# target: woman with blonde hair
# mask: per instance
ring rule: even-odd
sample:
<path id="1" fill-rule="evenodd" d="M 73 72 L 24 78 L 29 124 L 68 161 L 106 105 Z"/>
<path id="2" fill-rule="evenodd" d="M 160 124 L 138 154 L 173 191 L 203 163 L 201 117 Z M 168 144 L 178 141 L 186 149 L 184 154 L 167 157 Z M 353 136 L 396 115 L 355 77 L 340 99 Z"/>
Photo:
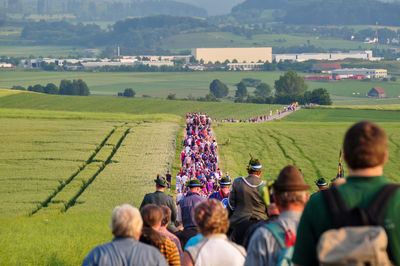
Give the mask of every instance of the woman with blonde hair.
<path id="1" fill-rule="evenodd" d="M 198 204 L 194 209 L 194 220 L 203 236 L 199 243 L 186 249 L 183 258 L 183 265 L 191 266 L 194 265 L 200 265 L 214 266 L 226 265 L 235 266 L 244 265 L 246 253 L 244 248 L 228 240 L 226 233 L 229 227 L 228 211 L 223 206 L 221 202 L 215 199 L 209 199 Z"/>

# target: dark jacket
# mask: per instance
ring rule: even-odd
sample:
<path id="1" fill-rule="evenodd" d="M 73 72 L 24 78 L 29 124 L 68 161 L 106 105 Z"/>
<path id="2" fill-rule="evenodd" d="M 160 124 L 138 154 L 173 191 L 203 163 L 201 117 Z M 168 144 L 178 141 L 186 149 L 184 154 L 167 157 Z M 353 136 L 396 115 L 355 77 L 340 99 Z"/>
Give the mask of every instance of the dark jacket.
<path id="1" fill-rule="evenodd" d="M 175 203 L 173 197 L 161 191 L 157 191 L 153 193 L 146 194 L 141 204 L 140 209 L 140 210 L 147 204 L 154 204 L 160 206 L 166 206 L 170 208 L 171 210 L 171 222 L 174 223 L 176 219 L 177 215 L 177 212 Z"/>
<path id="2" fill-rule="evenodd" d="M 228 200 L 228 210 L 230 214 L 230 220 L 231 226 L 235 226 L 235 225 L 247 220 L 265 220 L 267 217 L 266 207 L 262 199 L 260 192 L 258 191 L 258 187 L 263 184 L 263 181 L 255 175 L 250 174 L 247 178 L 240 177 L 235 179 L 232 185 L 231 191 Z"/>
<path id="3" fill-rule="evenodd" d="M 182 220 L 183 226 L 184 228 L 196 226 L 192 219 L 192 212 L 196 204 L 200 203 L 201 201 L 205 200 L 205 198 L 196 193 L 193 193 L 189 191 L 185 197 L 179 201 L 179 206 L 181 210 L 182 214 Z"/>

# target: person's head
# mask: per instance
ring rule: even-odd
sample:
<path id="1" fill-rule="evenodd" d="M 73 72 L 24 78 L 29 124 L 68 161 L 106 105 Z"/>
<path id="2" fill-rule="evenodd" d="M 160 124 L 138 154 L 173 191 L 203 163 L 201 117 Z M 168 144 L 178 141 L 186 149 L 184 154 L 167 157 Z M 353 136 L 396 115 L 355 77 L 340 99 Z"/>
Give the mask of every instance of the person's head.
<path id="1" fill-rule="evenodd" d="M 159 174 L 157 174 L 157 178 L 153 181 L 156 183 L 156 189 L 159 190 L 164 190 L 168 185 L 168 184 L 165 178 Z"/>
<path id="2" fill-rule="evenodd" d="M 221 189 L 229 189 L 231 184 L 231 179 L 230 181 L 229 177 L 223 177 L 225 178 L 221 178 L 219 181 L 219 183 L 221 187 Z"/>
<path id="3" fill-rule="evenodd" d="M 209 199 L 200 203 L 194 208 L 193 215 L 193 219 L 200 231 L 202 235 L 206 236 L 214 234 L 224 234 L 228 231 L 229 225 L 228 212 L 223 206 L 221 202 L 215 199 Z"/>
<path id="4" fill-rule="evenodd" d="M 172 213 L 170 208 L 166 206 L 161 206 L 160 208 L 162 212 L 162 216 L 161 225 L 163 227 L 167 227 L 171 219 L 171 217 Z"/>
<path id="5" fill-rule="evenodd" d="M 195 193 L 199 193 L 201 189 L 203 186 L 203 184 L 196 178 L 191 180 L 190 180 L 188 185 L 191 192 Z"/>
<path id="6" fill-rule="evenodd" d="M 151 228 L 155 230 L 158 230 L 161 224 L 161 221 L 163 217 L 162 211 L 161 211 L 160 207 L 154 204 L 148 204 L 143 207 L 141 211 L 141 215 L 143 220 L 143 226 L 146 227 Z"/>
<path id="7" fill-rule="evenodd" d="M 263 170 L 262 165 L 259 159 L 255 158 L 251 158 L 247 167 L 248 174 L 261 175 L 262 171 Z"/>
<path id="8" fill-rule="evenodd" d="M 143 221 L 140 213 L 138 209 L 128 204 L 123 204 L 125 205 L 115 207 L 112 213 L 111 227 L 112 233 L 115 237 L 122 238 L 130 237 L 132 238 L 139 239 L 143 225 Z"/>
<path id="9" fill-rule="evenodd" d="M 316 182 L 317 187 L 318 185 L 319 190 L 324 190 L 328 188 L 328 184 L 326 180 L 323 178 L 319 178 Z"/>
<path id="10" fill-rule="evenodd" d="M 274 190 L 274 198 L 275 202 L 279 209 L 281 211 L 295 207 L 303 208 L 307 202 L 308 198 L 307 190 L 311 188 L 310 186 L 306 184 L 302 175 L 300 171 L 296 167 L 292 165 L 288 165 L 282 169 L 278 177 L 273 186 Z"/>
<path id="11" fill-rule="evenodd" d="M 354 170 L 370 168 L 382 165 L 385 163 L 388 157 L 388 142 L 386 133 L 377 125 L 368 121 L 362 121 L 355 124 L 346 132 L 343 144 L 344 158 L 349 168 Z"/>

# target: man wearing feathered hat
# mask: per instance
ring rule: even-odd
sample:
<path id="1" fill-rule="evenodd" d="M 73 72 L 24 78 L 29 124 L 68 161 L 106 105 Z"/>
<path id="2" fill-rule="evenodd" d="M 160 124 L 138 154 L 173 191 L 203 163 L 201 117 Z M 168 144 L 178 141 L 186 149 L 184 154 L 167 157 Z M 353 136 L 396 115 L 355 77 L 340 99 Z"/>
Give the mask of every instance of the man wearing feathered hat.
<path id="1" fill-rule="evenodd" d="M 171 223 L 168 227 L 168 229 L 172 231 L 176 231 L 177 230 L 174 225 L 175 221 L 177 217 L 177 212 L 176 205 L 175 205 L 173 197 L 164 193 L 164 191 L 168 186 L 166 179 L 162 176 L 158 174 L 156 179 L 154 180 L 156 188 L 156 192 L 146 194 L 140 206 L 140 210 L 147 204 L 155 204 L 159 206 L 166 206 L 170 208 L 171 210 Z"/>
<path id="2" fill-rule="evenodd" d="M 263 201 L 262 196 L 258 189 L 264 183 L 260 178 L 263 168 L 259 159 L 251 158 L 247 168 L 249 175 L 246 177 L 240 177 L 235 179 L 232 185 L 231 193 L 230 191 L 227 205 L 230 216 L 230 224 L 231 239 L 238 244 L 242 244 L 245 233 L 249 226 L 259 221 L 267 218 L 266 206 Z"/>

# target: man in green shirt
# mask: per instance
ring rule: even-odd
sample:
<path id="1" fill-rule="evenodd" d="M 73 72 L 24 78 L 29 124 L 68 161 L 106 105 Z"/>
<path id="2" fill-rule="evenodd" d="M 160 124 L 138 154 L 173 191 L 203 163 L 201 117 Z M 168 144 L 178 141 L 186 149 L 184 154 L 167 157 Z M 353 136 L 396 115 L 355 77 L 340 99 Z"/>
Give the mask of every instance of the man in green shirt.
<path id="1" fill-rule="evenodd" d="M 349 176 L 346 183 L 338 187 L 341 196 L 349 209 L 355 207 L 366 209 L 370 204 L 378 193 L 388 182 L 383 176 L 383 167 L 388 158 L 388 143 L 386 134 L 383 130 L 373 123 L 364 121 L 355 124 L 346 133 L 343 145 L 344 153 L 344 158 L 348 166 L 348 170 Z M 293 262 L 298 265 L 318 265 L 317 253 L 316 249 L 320 236 L 326 231 L 333 228 L 331 214 L 324 199 L 322 194 L 319 193 L 310 199 L 305 208 L 298 227 L 297 236 L 293 258 Z M 389 203 L 386 209 L 382 226 L 384 227 L 388 237 L 388 251 L 389 257 L 395 265 L 400 265 L 400 190 L 398 190 Z"/>

